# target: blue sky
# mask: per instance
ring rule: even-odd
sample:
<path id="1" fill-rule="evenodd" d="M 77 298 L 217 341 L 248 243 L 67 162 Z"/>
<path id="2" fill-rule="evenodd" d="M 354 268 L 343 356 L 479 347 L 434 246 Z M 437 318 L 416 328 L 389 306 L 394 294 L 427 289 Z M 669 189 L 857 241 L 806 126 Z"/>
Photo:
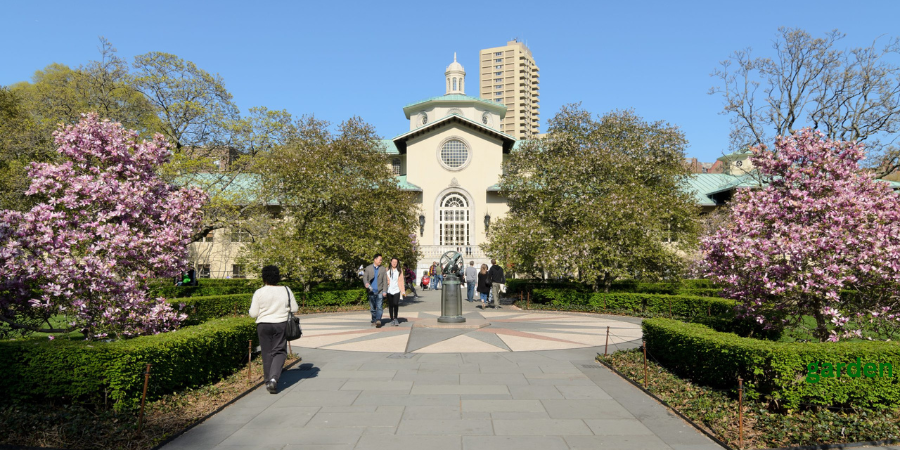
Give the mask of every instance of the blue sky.
<path id="1" fill-rule="evenodd" d="M 663 120 L 682 128 L 690 143 L 686 154 L 710 162 L 728 149 L 729 118 L 721 115 L 722 97 L 706 95 L 716 80 L 708 75 L 733 51 L 751 46 L 756 54 L 768 55 L 779 26 L 803 28 L 817 37 L 834 28 L 847 34 L 841 47 L 867 45 L 880 36 L 900 36 L 900 1 L 723 2 L 677 1 L 508 2 L 430 1 L 408 2 L 292 2 L 258 1 L 49 2 L 37 1 L 0 2 L 5 19 L 0 30 L 0 86 L 30 79 L 34 71 L 54 62 L 77 66 L 97 57 L 98 35 L 107 37 L 126 59 L 152 50 L 173 53 L 223 77 L 242 113 L 254 105 L 287 110 L 295 116 L 310 114 L 336 123 L 355 115 L 374 125 L 381 136 L 392 137 L 409 128 L 401 108 L 408 103 L 444 93 L 443 72 L 457 51 L 459 62 L 466 67 L 470 95 L 476 95 L 478 50 L 503 45 L 514 36 L 528 43 L 541 70 L 541 131 L 546 131 L 546 122 L 563 104 L 577 102 L 595 114 L 630 108 L 648 120 Z"/>

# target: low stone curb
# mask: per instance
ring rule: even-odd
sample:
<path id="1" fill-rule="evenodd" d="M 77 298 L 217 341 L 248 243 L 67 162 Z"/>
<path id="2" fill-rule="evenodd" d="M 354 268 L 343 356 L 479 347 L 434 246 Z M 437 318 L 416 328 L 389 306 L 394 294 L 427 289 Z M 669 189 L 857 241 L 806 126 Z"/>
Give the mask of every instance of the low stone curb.
<path id="1" fill-rule="evenodd" d="M 620 372 L 609 364 L 599 359 L 599 353 L 596 361 L 606 367 L 621 378 L 628 382 L 667 408 L 682 419 L 684 420 L 713 441 L 727 450 L 737 450 L 700 426 L 692 420 L 681 413 L 672 407 L 665 401 L 661 399 L 646 389 L 642 386 Z"/>
<path id="2" fill-rule="evenodd" d="M 228 402 L 180 431 L 170 436 L 152 448 L 151 450 L 158 450 L 182 435 L 191 429 L 204 422 L 210 418 L 247 395 L 266 383 L 264 379 L 249 388 Z M 281 370 L 287 370 L 291 368 L 302 361 L 302 357 L 297 359 L 286 366 Z"/>
<path id="3" fill-rule="evenodd" d="M 731 447 L 717 437 L 707 431 L 692 420 L 670 406 L 667 402 L 653 394 L 638 383 L 626 376 L 604 361 L 597 359 L 596 361 L 609 369 L 613 372 L 639 389 L 652 398 L 666 407 L 715 442 L 728 450 L 738 450 Z M 850 443 L 812 445 L 772 448 L 764 450 L 823 450 L 868 447 L 875 447 L 900 443 L 899 439 L 888 439 L 890 440 L 872 441 L 866 441 Z"/>

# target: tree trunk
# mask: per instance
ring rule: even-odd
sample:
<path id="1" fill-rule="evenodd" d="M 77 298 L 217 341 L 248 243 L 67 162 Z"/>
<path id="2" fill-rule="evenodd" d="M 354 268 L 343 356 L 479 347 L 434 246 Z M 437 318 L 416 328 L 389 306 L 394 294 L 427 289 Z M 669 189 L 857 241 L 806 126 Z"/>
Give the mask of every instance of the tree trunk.
<path id="1" fill-rule="evenodd" d="M 814 303 L 814 317 L 816 321 L 817 325 L 815 335 L 821 342 L 825 342 L 829 338 L 828 326 L 828 322 L 825 316 L 822 312 L 822 308 L 821 301 L 817 300 Z"/>

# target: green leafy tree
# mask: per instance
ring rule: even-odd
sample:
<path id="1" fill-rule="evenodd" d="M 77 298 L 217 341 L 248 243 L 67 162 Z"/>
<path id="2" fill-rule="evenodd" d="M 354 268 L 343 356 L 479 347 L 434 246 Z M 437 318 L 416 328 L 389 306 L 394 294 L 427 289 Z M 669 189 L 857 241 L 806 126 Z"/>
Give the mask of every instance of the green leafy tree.
<path id="1" fill-rule="evenodd" d="M 29 209 L 33 202 L 24 194 L 31 182 L 27 172 L 30 161 L 45 161 L 51 159 L 46 138 L 32 119 L 19 96 L 6 87 L 0 87 L 0 210 L 14 210 L 23 211 Z"/>
<path id="2" fill-rule="evenodd" d="M 685 136 L 675 127 L 661 122 L 649 123 L 630 111 L 608 113 L 597 120 L 577 105 L 567 105 L 551 120 L 546 137 L 528 142 L 512 152 L 500 184 L 502 193 L 507 196 L 510 212 L 491 227 L 486 252 L 493 257 L 512 265 L 515 272 L 559 276 L 576 276 L 606 290 L 615 279 L 623 277 L 654 278 L 675 275 L 681 271 L 681 256 L 696 246 L 697 210 L 690 197 L 682 188 L 687 172 L 684 162 Z"/>
<path id="3" fill-rule="evenodd" d="M 213 75 L 198 67 L 193 62 L 182 59 L 175 55 L 161 52 L 151 52 L 135 57 L 132 84 L 155 108 L 159 121 L 160 131 L 175 143 L 177 151 L 185 148 L 213 150 L 218 146 L 227 144 L 229 140 L 228 123 L 239 118 L 239 110 L 232 101 L 232 96 L 225 87 L 223 78 L 217 74 Z"/>
<path id="4" fill-rule="evenodd" d="M 311 117 L 298 120 L 293 126 L 295 135 L 284 145 L 277 146 L 255 160 L 254 166 L 261 179 L 259 198 L 276 201 L 283 208 L 279 220 L 270 222 L 270 229 L 256 240 L 246 245 L 239 261 L 256 271 L 266 264 L 278 264 L 285 275 L 308 286 L 319 281 L 337 278 L 370 261 L 375 253 L 398 257 L 403 262 L 413 263 L 417 257 L 410 236 L 415 233 L 417 211 L 411 194 L 400 189 L 390 169 L 390 163 L 373 128 L 358 118 L 353 118 L 339 125 L 336 132 L 329 131 L 328 123 Z"/>

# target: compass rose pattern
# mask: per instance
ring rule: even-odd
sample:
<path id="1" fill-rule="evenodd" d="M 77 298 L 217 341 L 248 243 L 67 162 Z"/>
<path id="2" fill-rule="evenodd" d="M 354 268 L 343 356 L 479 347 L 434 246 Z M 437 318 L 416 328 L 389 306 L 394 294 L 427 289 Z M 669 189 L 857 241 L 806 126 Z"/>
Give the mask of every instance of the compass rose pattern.
<path id="1" fill-rule="evenodd" d="M 381 328 L 370 327 L 370 313 L 352 313 L 315 316 L 301 319 L 304 334 L 302 338 L 292 342 L 292 346 L 350 351 L 404 353 L 463 353 L 541 351 L 603 346 L 606 341 L 606 326 L 610 327 L 609 343 L 611 348 L 620 343 L 640 340 L 642 336 L 641 325 L 600 316 L 557 313 L 538 313 L 488 310 L 463 314 L 469 319 L 486 319 L 492 325 L 477 329 L 412 328 L 412 324 L 419 320 L 436 318 L 440 316 L 440 312 L 415 312 L 401 313 L 401 325 L 397 327 L 386 326 Z"/>

